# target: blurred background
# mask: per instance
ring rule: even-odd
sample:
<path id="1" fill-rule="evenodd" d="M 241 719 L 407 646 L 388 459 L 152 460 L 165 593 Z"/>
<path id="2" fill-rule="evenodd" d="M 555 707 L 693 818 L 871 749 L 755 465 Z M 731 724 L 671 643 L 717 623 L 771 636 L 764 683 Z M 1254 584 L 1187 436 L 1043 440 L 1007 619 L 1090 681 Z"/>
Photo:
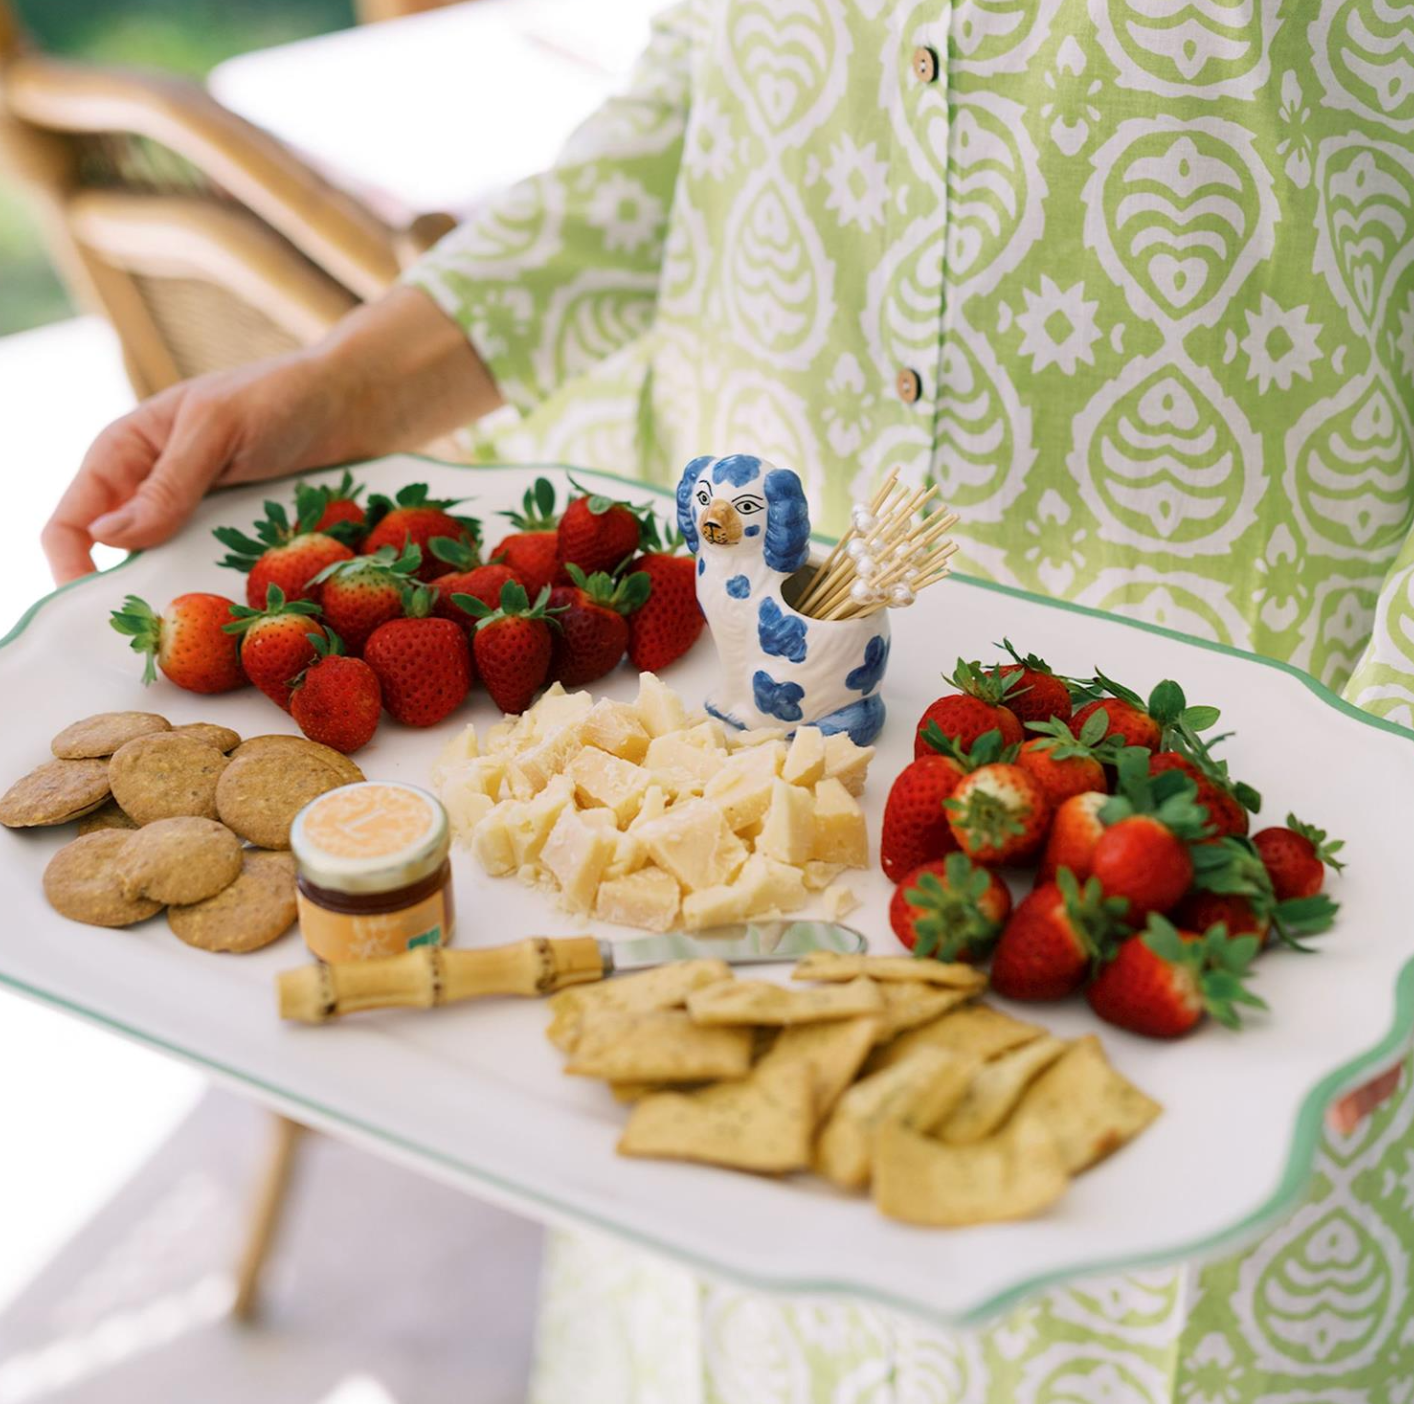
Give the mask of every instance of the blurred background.
<path id="1" fill-rule="evenodd" d="M 0 456 L 8 533 L 0 562 L 0 638 L 50 586 L 38 532 L 95 434 L 140 398 L 184 377 L 313 341 L 357 303 L 375 296 L 477 202 L 546 166 L 574 127 L 620 84 L 646 39 L 650 0 L 0 0 Z M 305 1136 L 175 1060 L 0 989 L 0 1404 L 443 1404 L 510 1404 L 522 1398 L 531 1365 L 541 1231 L 323 1137 Z M 0 942 L 35 937 L 0 928 Z"/>

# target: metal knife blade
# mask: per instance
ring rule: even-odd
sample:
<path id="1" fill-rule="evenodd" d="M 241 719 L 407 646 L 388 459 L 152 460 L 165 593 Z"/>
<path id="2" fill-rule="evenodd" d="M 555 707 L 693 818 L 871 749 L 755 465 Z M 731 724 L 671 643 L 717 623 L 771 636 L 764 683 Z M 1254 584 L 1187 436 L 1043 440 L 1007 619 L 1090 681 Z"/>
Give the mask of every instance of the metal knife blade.
<path id="1" fill-rule="evenodd" d="M 678 932 L 617 942 L 600 941 L 606 974 L 643 969 L 678 960 L 716 958 L 733 965 L 789 962 L 812 951 L 823 950 L 844 953 L 859 953 L 867 949 L 867 939 L 854 928 L 836 923 L 820 921 L 765 920 L 708 928 L 692 934 Z"/>

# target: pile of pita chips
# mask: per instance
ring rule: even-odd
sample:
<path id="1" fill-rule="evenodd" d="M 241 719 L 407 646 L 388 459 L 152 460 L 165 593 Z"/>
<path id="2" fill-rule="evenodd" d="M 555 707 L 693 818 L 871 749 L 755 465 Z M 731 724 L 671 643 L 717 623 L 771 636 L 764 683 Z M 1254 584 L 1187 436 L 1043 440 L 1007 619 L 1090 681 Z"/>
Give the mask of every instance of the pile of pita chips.
<path id="1" fill-rule="evenodd" d="M 1096 1036 L 1067 1042 L 979 1001 L 986 977 L 971 966 L 926 960 L 815 953 L 797 963 L 792 986 L 736 978 L 721 961 L 688 961 L 565 991 L 552 998 L 548 1036 L 567 1056 L 566 1072 L 604 1080 L 617 1100 L 632 1105 L 618 1148 L 626 1156 L 676 1159 L 774 1175 L 811 1171 L 845 1192 L 868 1191 L 885 1216 L 917 1225 L 962 1226 L 1028 1217 L 1043 1212 L 1063 1195 L 1071 1179 L 1140 1133 L 1161 1109 L 1111 1067 Z"/>

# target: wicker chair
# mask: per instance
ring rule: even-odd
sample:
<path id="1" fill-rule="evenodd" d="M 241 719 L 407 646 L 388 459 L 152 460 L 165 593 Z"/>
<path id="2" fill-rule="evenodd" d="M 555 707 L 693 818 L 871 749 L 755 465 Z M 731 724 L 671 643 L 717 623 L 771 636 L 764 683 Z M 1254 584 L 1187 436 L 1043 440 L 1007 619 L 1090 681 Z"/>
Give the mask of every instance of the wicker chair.
<path id="1" fill-rule="evenodd" d="M 314 341 L 357 303 L 378 295 L 395 279 L 401 266 L 452 226 L 449 217 L 429 214 L 405 230 L 393 230 L 352 196 L 332 186 L 273 137 L 225 110 L 198 85 L 170 77 L 52 60 L 30 50 L 5 0 L 0 0 L 0 163 L 33 193 L 44 217 L 51 255 L 78 303 L 107 317 L 117 332 L 133 389 L 143 397 L 190 375 L 243 363 Z"/>

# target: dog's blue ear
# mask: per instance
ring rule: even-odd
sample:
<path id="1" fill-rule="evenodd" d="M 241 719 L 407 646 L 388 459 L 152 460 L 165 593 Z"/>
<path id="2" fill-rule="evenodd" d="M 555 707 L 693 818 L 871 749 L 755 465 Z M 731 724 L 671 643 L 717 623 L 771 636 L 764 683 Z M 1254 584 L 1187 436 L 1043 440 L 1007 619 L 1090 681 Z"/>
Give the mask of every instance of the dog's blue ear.
<path id="1" fill-rule="evenodd" d="M 693 506 L 693 490 L 704 469 L 713 461 L 713 455 L 699 455 L 686 465 L 676 490 L 676 502 L 678 529 L 689 551 L 696 555 L 699 547 L 699 540 L 695 522 L 695 514 Z"/>
<path id="2" fill-rule="evenodd" d="M 764 483 L 768 512 L 764 545 L 764 557 L 769 569 L 788 575 L 800 568 L 808 558 L 810 525 L 808 506 L 800 480 L 793 471 L 776 468 L 767 473 Z"/>

